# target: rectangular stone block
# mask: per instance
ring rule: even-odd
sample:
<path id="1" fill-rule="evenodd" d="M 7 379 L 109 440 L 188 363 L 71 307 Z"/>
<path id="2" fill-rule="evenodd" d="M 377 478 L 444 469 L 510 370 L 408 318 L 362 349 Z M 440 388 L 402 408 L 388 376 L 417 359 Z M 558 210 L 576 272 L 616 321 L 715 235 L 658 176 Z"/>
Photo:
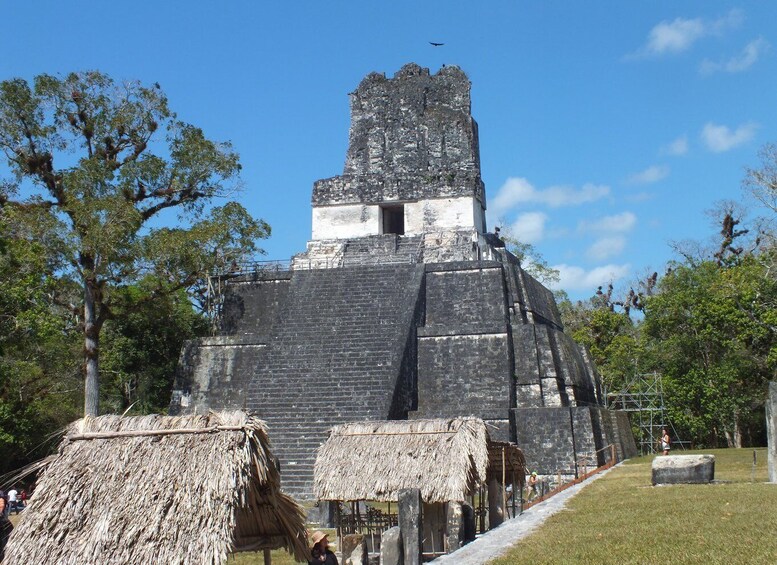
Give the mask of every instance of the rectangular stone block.
<path id="1" fill-rule="evenodd" d="M 422 501 L 419 489 L 403 489 L 398 492 L 398 517 L 401 534 L 404 560 L 404 565 L 420 565 L 422 560 L 422 534 L 423 530 L 422 515 Z"/>
<path id="2" fill-rule="evenodd" d="M 381 537 L 380 560 L 380 565 L 404 565 L 401 531 L 399 526 L 395 526 L 383 532 Z"/>
<path id="3" fill-rule="evenodd" d="M 450 501 L 447 505 L 447 552 L 453 552 L 460 548 L 464 542 L 464 533 L 465 527 L 462 506 L 460 502 Z"/>
<path id="4" fill-rule="evenodd" d="M 573 474 L 575 467 L 575 440 L 573 432 L 571 415 L 569 407 L 545 408 L 511 409 L 511 417 L 514 421 L 514 428 L 516 432 L 516 442 L 519 448 L 523 450 L 528 470 L 536 471 L 540 474 Z"/>
<path id="5" fill-rule="evenodd" d="M 535 384 L 533 385 L 516 385 L 516 408 L 539 408 L 543 406 L 541 384 Z"/>
<path id="6" fill-rule="evenodd" d="M 711 455 L 673 455 L 668 456 L 657 456 L 653 461 L 651 471 L 653 485 L 662 484 L 679 484 L 708 483 L 714 480 L 714 471 L 715 457 Z"/>
<path id="7" fill-rule="evenodd" d="M 510 396 L 512 383 L 510 362 L 507 344 L 507 334 L 490 334 L 432 338 L 422 338 L 418 340 L 418 418 L 451 417 L 470 415 L 488 419 L 505 418 L 510 407 Z"/>

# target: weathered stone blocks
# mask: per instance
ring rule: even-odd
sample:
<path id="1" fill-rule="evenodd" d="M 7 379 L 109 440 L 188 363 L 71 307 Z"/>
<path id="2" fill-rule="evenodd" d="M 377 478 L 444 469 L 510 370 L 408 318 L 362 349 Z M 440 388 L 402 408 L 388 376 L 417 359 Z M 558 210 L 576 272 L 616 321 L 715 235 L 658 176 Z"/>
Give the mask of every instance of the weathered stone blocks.
<path id="1" fill-rule="evenodd" d="M 419 489 L 403 489 L 398 492 L 398 517 L 401 534 L 403 551 L 403 560 L 405 565 L 420 565 L 423 541 L 422 536 L 423 529 L 422 518 L 422 501 Z"/>
<path id="2" fill-rule="evenodd" d="M 452 552 L 457 550 L 464 544 L 465 528 L 462 504 L 458 502 L 452 501 L 447 503 L 447 552 Z"/>
<path id="3" fill-rule="evenodd" d="M 709 483 L 714 479 L 714 471 L 715 457 L 711 455 L 672 455 L 668 456 L 657 456 L 654 460 L 652 466 L 652 485 L 662 484 Z"/>
<path id="4" fill-rule="evenodd" d="M 399 526 L 395 526 L 383 532 L 381 538 L 380 565 L 403 565 L 404 562 L 403 557 L 404 552 L 402 544 L 402 538 Z"/>
<path id="5" fill-rule="evenodd" d="M 364 534 L 348 534 L 343 536 L 341 549 L 343 565 L 368 565 L 368 553 L 366 540 Z"/>

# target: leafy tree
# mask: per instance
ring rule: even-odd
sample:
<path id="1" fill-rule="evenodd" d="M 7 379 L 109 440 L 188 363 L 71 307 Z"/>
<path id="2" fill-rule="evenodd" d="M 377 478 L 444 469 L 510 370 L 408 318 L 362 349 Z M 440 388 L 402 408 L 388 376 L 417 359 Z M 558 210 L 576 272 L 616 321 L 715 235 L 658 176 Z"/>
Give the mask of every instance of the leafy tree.
<path id="1" fill-rule="evenodd" d="M 161 299 L 149 300 L 147 294 L 159 286 L 154 280 L 145 280 L 136 285 L 121 289 L 127 304 L 134 305 L 123 315 L 106 322 L 103 339 L 103 356 L 101 364 L 103 379 L 101 402 L 109 407 L 111 412 L 121 413 L 127 410 L 143 414 L 165 411 L 169 404 L 174 375 L 179 355 L 185 340 L 204 335 L 208 329 L 207 319 L 195 312 L 187 295 L 183 290 L 168 294 Z"/>
<path id="2" fill-rule="evenodd" d="M 19 221 L 44 227 L 41 239 L 55 263 L 57 274 L 78 284 L 83 294 L 71 305 L 78 314 L 84 343 L 85 414 L 96 415 L 99 409 L 99 346 L 103 324 L 135 305 L 121 289 L 152 275 L 157 287 L 144 293 L 145 301 L 198 287 L 209 270 L 227 265 L 256 250 L 256 240 L 270 235 L 268 224 L 252 219 L 237 202 L 208 211 L 215 198 L 226 196 L 235 188 L 240 167 L 238 157 L 229 144 L 209 141 L 200 129 L 178 120 L 158 84 L 148 88 L 135 81 L 118 84 L 101 72 L 73 73 L 63 78 L 40 74 L 32 85 L 21 78 L 0 82 L 0 144 L 14 177 L 0 184 L 0 213 L 7 214 L 12 210 Z M 177 228 L 161 227 L 177 211 Z"/>
<path id="3" fill-rule="evenodd" d="M 566 332 L 577 342 L 587 347 L 602 377 L 603 384 L 607 392 L 618 391 L 628 384 L 637 372 L 645 372 L 651 370 L 648 362 L 649 356 L 644 349 L 640 336 L 640 327 L 626 312 L 617 310 L 608 301 L 598 294 L 586 301 L 578 301 L 573 303 L 567 299 L 559 302 L 559 309 Z"/>
<path id="4" fill-rule="evenodd" d="M 663 374 L 672 421 L 698 442 L 707 445 L 717 445 L 724 441 L 726 445 L 741 447 L 746 440 L 752 442 L 762 434 L 766 382 L 775 367 L 775 308 L 742 308 L 753 303 L 773 304 L 777 297 L 777 282 L 764 276 L 764 264 L 754 255 L 744 257 L 737 265 L 725 268 L 712 259 L 697 265 L 678 265 L 659 282 L 660 292 L 647 300 L 644 325 L 646 336 L 652 340 L 658 366 Z"/>
<path id="5" fill-rule="evenodd" d="M 67 309 L 60 308 L 52 298 L 57 295 L 65 296 L 72 291 L 53 275 L 51 262 L 36 233 L 27 231 L 10 213 L 0 217 L 0 307 L 0 473 L 13 469 L 45 453 L 48 434 L 62 427 L 77 416 L 82 382 L 80 375 L 78 333 L 75 321 Z"/>

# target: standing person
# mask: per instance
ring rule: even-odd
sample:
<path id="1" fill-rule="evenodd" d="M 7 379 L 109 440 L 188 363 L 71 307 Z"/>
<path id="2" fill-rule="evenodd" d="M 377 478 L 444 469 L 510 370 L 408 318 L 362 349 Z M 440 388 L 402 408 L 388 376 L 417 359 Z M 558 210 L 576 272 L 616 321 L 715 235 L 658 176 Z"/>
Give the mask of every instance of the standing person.
<path id="1" fill-rule="evenodd" d="M 528 501 L 531 502 L 538 494 L 537 490 L 538 478 L 536 472 L 532 472 L 528 480 L 528 490 L 529 488 L 528 497 Z"/>
<path id="2" fill-rule="evenodd" d="M 7 494 L 8 498 L 8 502 L 10 506 L 9 511 L 14 511 L 17 516 L 19 511 L 18 504 L 18 492 L 15 486 L 12 486 L 11 490 L 9 490 Z"/>
<path id="3" fill-rule="evenodd" d="M 5 511 L 9 507 L 4 497 L 0 496 L 0 561 L 2 561 L 4 557 L 4 550 L 11 532 L 13 530 L 13 526 L 7 517 Z"/>
<path id="4" fill-rule="evenodd" d="M 661 444 L 663 451 L 663 455 L 669 455 L 670 449 L 671 444 L 670 437 L 666 429 L 667 428 L 662 428 Z"/>
<path id="5" fill-rule="evenodd" d="M 339 565 L 335 555 L 328 547 L 329 544 L 327 534 L 321 531 L 315 531 L 311 537 L 313 544 L 311 551 L 313 558 L 309 563 L 309 565 Z"/>

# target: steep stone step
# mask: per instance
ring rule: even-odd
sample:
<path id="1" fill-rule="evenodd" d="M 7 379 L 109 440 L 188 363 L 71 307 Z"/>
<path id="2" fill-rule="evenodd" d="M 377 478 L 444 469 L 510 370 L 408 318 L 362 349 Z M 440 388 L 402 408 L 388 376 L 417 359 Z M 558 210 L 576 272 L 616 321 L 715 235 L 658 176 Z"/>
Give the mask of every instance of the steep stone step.
<path id="1" fill-rule="evenodd" d="M 423 266 L 406 264 L 295 272 L 288 287 L 287 303 L 273 329 L 248 390 L 247 407 L 267 421 L 275 451 L 281 463 L 283 489 L 291 494 L 304 497 L 312 494 L 312 473 L 316 449 L 325 440 L 332 425 L 353 421 L 387 419 L 391 411 L 406 345 L 412 330 L 411 326 L 423 276 Z"/>

